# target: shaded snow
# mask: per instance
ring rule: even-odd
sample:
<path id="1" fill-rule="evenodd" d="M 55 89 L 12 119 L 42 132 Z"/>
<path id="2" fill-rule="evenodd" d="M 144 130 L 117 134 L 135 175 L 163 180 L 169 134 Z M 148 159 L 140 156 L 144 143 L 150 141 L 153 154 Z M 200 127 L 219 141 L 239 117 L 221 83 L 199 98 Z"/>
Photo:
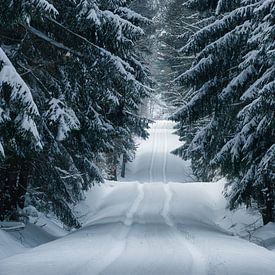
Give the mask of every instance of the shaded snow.
<path id="1" fill-rule="evenodd" d="M 23 253 L 25 250 L 24 246 L 19 242 L 13 238 L 10 234 L 2 230 L 0 230 L 0 259 L 2 259 L 15 254 L 19 253 Z M 0 275 L 1 273 L 1 268 L 0 270 Z"/>
<path id="2" fill-rule="evenodd" d="M 251 236 L 251 240 L 256 243 L 261 245 L 271 250 L 274 250 L 275 252 L 275 224 L 273 223 L 268 223 L 268 224 L 259 228 L 253 232 L 252 232 Z"/>
<path id="3" fill-rule="evenodd" d="M 76 209 L 83 224 L 83 228 L 64 237 L 32 249 L 28 249 L 25 253 L 6 258 L 0 262 L 0 274 L 18 275 L 91 274 L 107 274 L 111 275 L 136 274 L 160 275 L 181 274 L 193 275 L 208 274 L 215 275 L 231 274 L 245 275 L 274 274 L 275 266 L 275 254 L 264 248 L 233 235 L 232 226 L 234 219 L 243 219 L 244 224 L 253 222 L 258 217 L 253 214 L 249 215 L 245 209 L 240 209 L 229 216 L 229 212 L 225 210 L 226 202 L 222 194 L 224 181 L 210 183 L 194 182 L 188 182 L 188 175 L 183 176 L 182 172 L 189 171 L 189 163 L 182 167 L 176 157 L 172 157 L 167 153 L 173 146 L 177 147 L 177 139 L 171 135 L 173 125 L 169 122 L 158 121 L 152 130 L 150 139 L 141 143 L 136 159 L 128 169 L 128 175 L 124 182 L 108 182 L 102 186 L 98 186 L 87 193 L 87 198 Z"/>
<path id="4" fill-rule="evenodd" d="M 10 256 L 27 252 L 32 248 L 57 239 L 66 235 L 69 231 L 64 230 L 59 222 L 55 220 L 51 217 L 47 217 L 43 214 L 38 212 L 36 217 L 30 217 L 30 221 L 23 230 L 5 231 L 0 229 L 0 260 Z M 7 275 L 1 272 L 1 264 L 0 266 L 0 274 Z"/>

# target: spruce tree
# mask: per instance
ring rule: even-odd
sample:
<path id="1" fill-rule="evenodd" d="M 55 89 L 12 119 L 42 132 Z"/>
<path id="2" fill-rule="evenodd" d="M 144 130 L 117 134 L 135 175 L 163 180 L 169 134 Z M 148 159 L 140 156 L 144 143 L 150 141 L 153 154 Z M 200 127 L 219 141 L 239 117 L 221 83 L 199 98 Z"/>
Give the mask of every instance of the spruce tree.
<path id="1" fill-rule="evenodd" d="M 126 160 L 130 160 L 135 150 L 134 141 L 135 134 L 146 138 L 148 121 L 139 114 L 139 108 L 144 99 L 150 93 L 148 72 L 135 46 L 137 42 L 144 34 L 142 27 L 148 20 L 128 8 L 126 1 L 83 0 L 75 1 L 37 1 L 5 2 L 0 17 L 5 19 L 0 24 L 1 45 L 10 58 L 13 64 L 30 88 L 40 114 L 38 125 L 38 129 L 43 145 L 42 151 L 31 157 L 31 168 L 28 172 L 28 187 L 26 188 L 28 201 L 43 211 L 52 211 L 69 226 L 80 226 L 72 208 L 83 196 L 83 191 L 87 190 L 95 183 L 102 182 L 106 168 L 113 164 L 115 173 L 120 164 L 120 160 L 123 154 Z"/>
<path id="2" fill-rule="evenodd" d="M 1 164 L 0 169 L 1 185 L 0 210 L 1 208 L 0 218 L 4 219 L 10 216 L 16 219 L 17 209 L 18 206 L 22 208 L 24 204 L 24 196 L 27 185 L 28 170 L 30 169 L 30 165 L 29 161 L 37 151 L 42 150 L 42 145 L 41 138 L 37 129 L 36 121 L 39 117 L 39 112 L 37 107 L 33 100 L 32 94 L 28 86 L 20 76 L 2 49 L 0 47 L 0 133 L 0 152 Z"/>
<path id="3" fill-rule="evenodd" d="M 185 158 L 191 157 L 194 170 L 198 177 L 204 180 L 208 180 L 218 175 L 226 176 L 229 182 L 227 192 L 232 208 L 243 202 L 248 206 L 257 204 L 262 213 L 264 223 L 274 220 L 272 209 L 274 202 L 272 179 L 274 172 L 274 159 L 271 152 L 274 144 L 273 129 L 274 125 L 273 96 L 274 85 L 272 82 L 274 78 L 274 1 L 235 1 L 231 2 L 220 0 L 216 7 L 217 20 L 206 26 L 193 35 L 181 51 L 197 55 L 196 59 L 191 68 L 179 76 L 177 80 L 191 89 L 187 96 L 187 103 L 172 117 L 178 121 L 178 132 L 186 143 L 174 152 Z M 209 4 L 209 9 L 214 8 Z"/>

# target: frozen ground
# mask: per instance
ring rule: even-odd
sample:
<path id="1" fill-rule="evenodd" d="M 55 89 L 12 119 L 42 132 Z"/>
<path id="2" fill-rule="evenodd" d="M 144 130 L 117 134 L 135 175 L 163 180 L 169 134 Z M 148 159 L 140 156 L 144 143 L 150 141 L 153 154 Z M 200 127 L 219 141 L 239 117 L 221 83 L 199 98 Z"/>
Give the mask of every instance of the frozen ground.
<path id="1" fill-rule="evenodd" d="M 136 160 L 129 166 L 127 179 L 123 182 L 118 183 L 110 182 L 101 187 L 97 187 L 87 194 L 87 199 L 77 208 L 84 224 L 83 228 L 66 236 L 31 249 L 24 249 L 16 255 L 4 258 L 0 263 L 0 275 L 48 275 L 52 274 L 64 275 L 87 274 L 130 275 L 134 274 L 151 275 L 170 275 L 175 274 L 198 275 L 202 274 L 231 275 L 270 275 L 275 274 L 275 254 L 264 248 L 235 236 L 229 230 L 238 226 L 230 222 L 225 210 L 225 201 L 221 194 L 224 182 L 208 183 L 192 182 L 194 178 L 190 171 L 189 164 L 169 155 L 168 151 L 177 147 L 177 138 L 171 135 L 172 129 L 172 123 L 165 121 L 159 121 L 153 126 L 151 136 L 148 141 L 142 142 Z M 235 214 L 244 223 L 254 223 L 255 215 L 244 215 L 245 210 L 241 210 Z"/>
<path id="2" fill-rule="evenodd" d="M 192 174 L 189 161 L 184 161 L 178 157 L 170 153 L 174 149 L 180 146 L 181 144 L 177 136 L 173 134 L 173 123 L 165 120 L 158 120 L 157 122 L 151 125 L 150 134 L 150 138 L 145 142 L 141 140 L 134 162 L 131 163 L 127 166 L 126 181 L 138 181 L 142 183 L 160 182 L 164 183 L 171 182 L 191 182 L 195 181 L 195 177 Z"/>
<path id="3" fill-rule="evenodd" d="M 23 230 L 14 230 L 6 232 L 4 230 L 0 230 L 0 260 L 13 255 L 23 253 L 27 251 L 31 248 L 44 244 L 62 237 L 68 234 L 68 231 L 64 230 L 61 223 L 57 221 L 52 217 L 48 217 L 43 214 L 36 211 L 29 207 L 32 213 L 27 213 L 32 215 L 34 215 L 30 217 L 30 223 L 27 224 Z M 1 263 L 0 266 L 0 274 L 2 275 L 1 268 Z"/>

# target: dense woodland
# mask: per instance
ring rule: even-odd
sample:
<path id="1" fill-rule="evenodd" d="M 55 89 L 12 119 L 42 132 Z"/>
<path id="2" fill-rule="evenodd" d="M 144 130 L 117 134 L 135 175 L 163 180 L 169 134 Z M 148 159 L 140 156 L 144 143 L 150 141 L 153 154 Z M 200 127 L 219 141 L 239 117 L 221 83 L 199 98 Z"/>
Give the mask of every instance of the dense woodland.
<path id="1" fill-rule="evenodd" d="M 27 205 L 34 205 L 39 211 L 53 211 L 66 225 L 79 227 L 79 223 L 71 207 L 83 198 L 83 191 L 106 178 L 116 179 L 120 166 L 133 158 L 135 149 L 134 136 L 147 137 L 148 120 L 140 115 L 139 108 L 143 101 L 151 93 L 149 73 L 137 48 L 137 41 L 144 36 L 144 27 L 150 24 L 149 20 L 128 8 L 129 1 L 119 0 L 96 0 L 62 1 L 30 0 L 10 1 L 2 0 L 0 15 L 0 39 L 1 43 L 0 56 L 0 151 L 1 158 L 0 171 L 0 199 L 1 219 L 12 220 L 17 219 L 25 213 L 21 210 Z"/>
<path id="2" fill-rule="evenodd" d="M 184 145 L 172 152 L 185 159 L 191 159 L 194 173 L 200 181 L 210 181 L 225 176 L 228 181 L 225 191 L 231 210 L 242 204 L 261 210 L 264 224 L 274 220 L 275 167 L 275 0 L 166 0 L 161 18 L 154 18 L 150 13 L 156 11 L 152 1 L 100 0 L 22 0 L 18 1 L 0 0 L 0 182 L 0 220 L 15 220 L 25 215 L 23 208 L 31 204 L 41 211 L 52 212 L 69 227 L 80 227 L 79 221 L 72 210 L 73 206 L 83 198 L 83 192 L 106 178 L 116 180 L 121 168 L 135 156 L 135 136 L 146 138 L 149 121 L 141 110 L 148 97 L 160 94 L 169 111 L 174 113 L 169 118 L 177 122 L 176 131 Z M 156 92 L 152 89 L 154 81 Z"/>
<path id="3" fill-rule="evenodd" d="M 201 22 L 206 25 L 191 35 L 188 42 L 181 47 L 180 51 L 183 56 L 194 56 L 194 61 L 189 69 L 182 73 L 175 79 L 183 89 L 182 95 L 185 102 L 174 114 L 171 118 L 177 121 L 177 132 L 185 143 L 182 147 L 173 152 L 186 159 L 191 158 L 194 172 L 199 179 L 206 181 L 225 176 L 229 181 L 224 194 L 229 198 L 229 204 L 232 209 L 243 203 L 248 207 L 255 207 L 261 211 L 264 224 L 274 220 L 275 172 L 275 38 L 275 2 L 271 0 L 241 0 L 233 1 L 221 0 L 217 1 L 189 0 L 184 4 L 202 16 Z"/>

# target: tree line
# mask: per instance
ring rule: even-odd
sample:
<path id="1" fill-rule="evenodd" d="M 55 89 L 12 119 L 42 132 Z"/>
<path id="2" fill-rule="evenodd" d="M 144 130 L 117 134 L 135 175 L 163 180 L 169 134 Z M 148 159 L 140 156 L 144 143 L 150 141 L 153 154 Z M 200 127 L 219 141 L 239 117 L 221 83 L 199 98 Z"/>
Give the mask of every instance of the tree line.
<path id="1" fill-rule="evenodd" d="M 52 212 L 67 225 L 71 227 L 80 227 L 79 221 L 72 209 L 74 204 L 83 198 L 83 192 L 98 182 L 102 182 L 104 178 L 116 179 L 120 165 L 132 159 L 135 151 L 134 136 L 147 137 L 148 119 L 143 117 L 139 110 L 143 101 L 151 92 L 151 82 L 149 72 L 136 43 L 144 36 L 144 28 L 151 21 L 128 8 L 131 1 L 121 0 L 67 0 L 61 1 L 51 0 L 1 0 L 0 21 L 0 220 L 15 220 L 24 215 L 23 206 L 34 205 L 38 210 Z"/>
<path id="2" fill-rule="evenodd" d="M 224 193 L 228 197 L 231 210 L 241 204 L 259 209 L 263 218 L 263 223 L 274 222 L 275 148 L 275 14 L 275 2 L 271 0 L 231 0 L 187 0 L 184 5 L 202 18 L 195 25 L 201 27 L 193 33 L 189 33 L 189 39 L 180 50 L 182 56 L 193 58 L 193 63 L 189 69 L 179 74 L 175 81 L 182 87 L 180 102 L 184 102 L 171 117 L 177 122 L 177 131 L 184 145 L 173 152 L 184 159 L 191 158 L 194 172 L 199 179 L 206 181 L 222 176 L 229 179 Z"/>

